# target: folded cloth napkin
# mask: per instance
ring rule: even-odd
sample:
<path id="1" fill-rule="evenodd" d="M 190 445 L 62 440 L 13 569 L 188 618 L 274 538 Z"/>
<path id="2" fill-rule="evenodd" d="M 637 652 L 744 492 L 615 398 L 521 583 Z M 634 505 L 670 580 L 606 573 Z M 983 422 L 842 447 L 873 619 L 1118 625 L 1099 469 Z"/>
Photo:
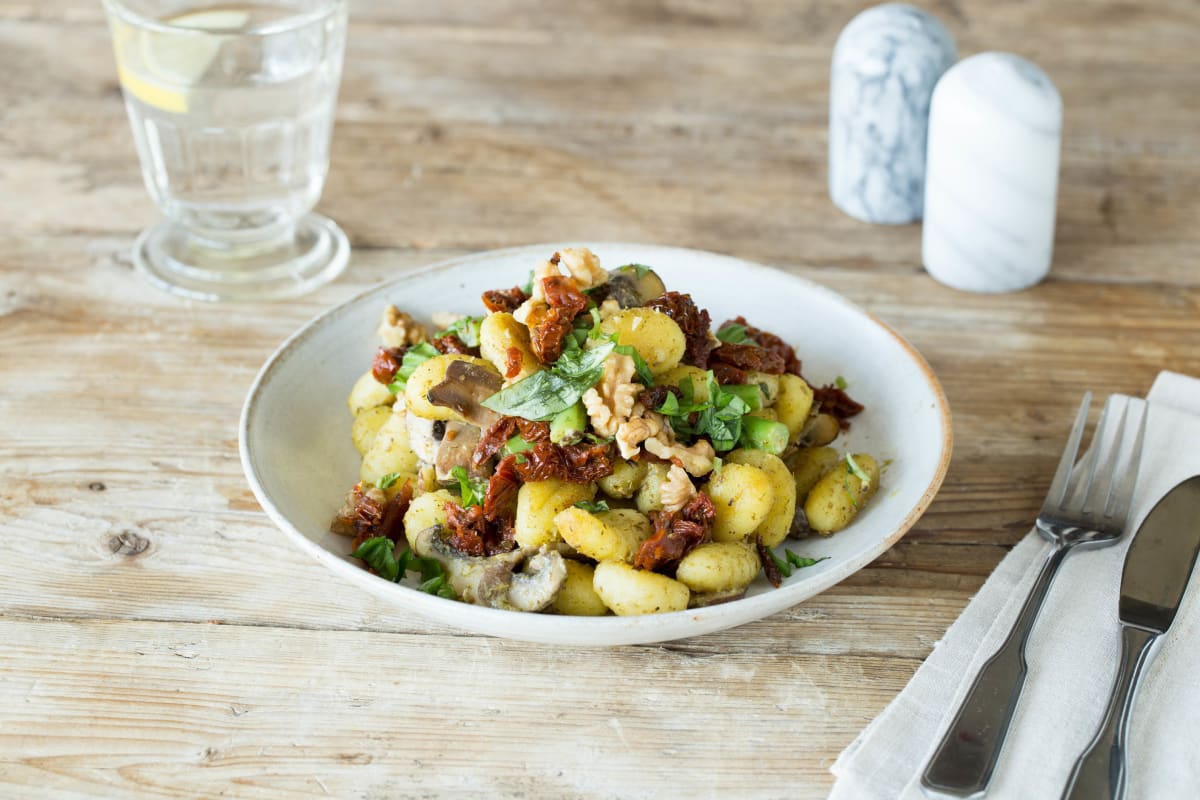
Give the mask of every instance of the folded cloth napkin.
<path id="1" fill-rule="evenodd" d="M 1127 535 L 1114 546 L 1073 552 L 1063 561 L 1026 647 L 1029 673 L 988 792 L 988 798 L 1059 798 L 1073 765 L 1098 728 L 1114 678 L 1121 646 L 1117 610 L 1122 567 L 1131 536 Z M 919 776 L 978 670 L 1004 640 L 1051 546 L 1033 530 L 1007 555 L 900 694 L 838 758 L 831 770 L 837 779 L 830 800 L 924 799 Z M 1200 577 L 1194 575 L 1176 618 L 1144 671 L 1133 709 L 1127 755 L 1127 797 L 1131 800 L 1200 797 Z M 1163 371 L 1149 391 L 1146 438 L 1131 517 L 1134 531 L 1155 503 L 1175 484 L 1200 472 L 1200 380 Z"/>

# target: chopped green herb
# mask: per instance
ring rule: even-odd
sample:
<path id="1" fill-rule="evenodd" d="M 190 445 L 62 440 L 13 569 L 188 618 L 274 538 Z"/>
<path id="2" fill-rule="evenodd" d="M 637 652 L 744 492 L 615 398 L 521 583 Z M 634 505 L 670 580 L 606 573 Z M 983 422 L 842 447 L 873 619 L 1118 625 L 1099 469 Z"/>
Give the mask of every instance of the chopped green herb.
<path id="1" fill-rule="evenodd" d="M 866 490 L 870 487 L 871 481 L 870 477 L 855 461 L 852 455 L 847 453 L 845 458 L 848 472 L 861 480 L 861 489 Z"/>
<path id="2" fill-rule="evenodd" d="M 525 295 L 532 295 L 535 271 L 531 269 L 529 272 L 527 281 L 521 288 Z"/>
<path id="3" fill-rule="evenodd" d="M 489 482 L 472 477 L 462 465 L 452 468 L 451 475 L 459 482 L 462 504 L 464 508 L 476 505 L 483 505 Z"/>
<path id="4" fill-rule="evenodd" d="M 584 501 L 580 501 L 574 504 L 574 506 L 593 514 L 611 510 L 606 500 L 600 500 L 595 502 Z"/>
<path id="5" fill-rule="evenodd" d="M 613 352 L 630 357 L 633 360 L 638 378 L 644 387 L 648 388 L 654 386 L 654 378 L 648 366 L 636 349 L 631 346 L 627 345 L 616 344 Z M 617 340 L 615 333 L 612 338 L 615 343 Z"/>
<path id="6" fill-rule="evenodd" d="M 350 556 L 362 560 L 381 577 L 393 582 L 399 580 L 403 573 L 395 556 L 395 543 L 383 536 L 368 538 Z"/>
<path id="7" fill-rule="evenodd" d="M 844 390 L 849 386 L 846 380 L 842 375 L 837 375 L 834 382 L 836 388 L 840 390 Z"/>
<path id="8" fill-rule="evenodd" d="M 404 551 L 399 558 L 395 557 L 395 543 L 386 537 L 380 536 L 368 539 L 350 555 L 362 560 L 381 577 L 393 582 L 403 580 L 407 572 L 418 572 L 420 576 L 419 590 L 450 599 L 457 599 L 457 595 L 446 580 L 443 566 L 434 559 L 417 557 L 411 550 Z"/>
<path id="9" fill-rule="evenodd" d="M 742 433 L 743 417 L 751 411 L 750 406 L 737 393 L 728 391 L 718 384 L 711 370 L 707 374 L 708 400 L 699 404 L 694 401 L 694 391 L 690 381 L 684 381 L 680 388 L 684 397 L 678 401 L 678 413 L 669 416 L 673 430 L 678 434 L 694 437 L 707 436 L 716 451 L 721 452 L 729 450 L 736 446 Z M 693 423 L 691 414 L 697 415 Z"/>
<path id="10" fill-rule="evenodd" d="M 389 391 L 396 394 L 404 391 L 407 381 L 422 363 L 441 354 L 431 345 L 424 342 L 407 349 L 402 359 L 401 364 L 395 375 L 393 380 L 388 386 Z"/>
<path id="11" fill-rule="evenodd" d="M 784 577 L 789 577 L 792 575 L 793 571 L 791 564 L 789 564 L 787 559 L 782 559 L 769 549 L 765 550 Z"/>
<path id="12" fill-rule="evenodd" d="M 805 568 L 816 564 L 829 558 L 830 557 L 824 557 L 816 559 L 801 556 L 789 549 L 785 549 L 785 555 L 788 562 L 796 568 Z"/>
<path id="13" fill-rule="evenodd" d="M 467 316 L 457 320 L 445 329 L 436 333 L 435 338 L 451 335 L 457 336 L 467 347 L 478 347 L 480 340 L 480 328 L 483 318 Z"/>
<path id="14" fill-rule="evenodd" d="M 659 413 L 669 416 L 680 416 L 680 405 L 679 400 L 674 393 L 668 393 L 662 404 L 655 410 Z"/>
<path id="15" fill-rule="evenodd" d="M 725 343 L 732 344 L 742 344 L 757 345 L 758 343 L 749 337 L 747 333 L 747 326 L 739 323 L 729 322 L 724 325 L 717 331 L 716 335 L 719 340 Z"/>
<path id="16" fill-rule="evenodd" d="M 395 472 L 391 473 L 388 473 L 379 478 L 375 485 L 381 490 L 386 490 L 395 484 L 400 478 L 402 474 Z"/>

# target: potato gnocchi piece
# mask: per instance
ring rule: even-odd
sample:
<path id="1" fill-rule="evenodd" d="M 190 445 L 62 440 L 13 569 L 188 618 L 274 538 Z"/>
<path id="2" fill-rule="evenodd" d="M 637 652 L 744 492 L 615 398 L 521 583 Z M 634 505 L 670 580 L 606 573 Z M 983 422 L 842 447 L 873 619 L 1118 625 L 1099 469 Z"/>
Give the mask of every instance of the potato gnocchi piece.
<path id="1" fill-rule="evenodd" d="M 832 414 L 820 413 L 813 417 L 807 424 L 801 435 L 801 443 L 810 446 L 822 446 L 827 445 L 835 440 L 840 432 L 840 427 L 836 418 Z"/>
<path id="2" fill-rule="evenodd" d="M 368 370 L 354 384 L 347 398 L 347 404 L 352 414 L 356 417 L 365 410 L 379 406 L 390 405 L 395 401 L 395 397 L 386 385 L 382 384 L 375 380 L 372 371 Z"/>
<path id="3" fill-rule="evenodd" d="M 365 455 L 371 448 L 380 429 L 393 414 L 393 408 L 383 405 L 365 409 L 355 417 L 351 430 L 351 439 L 360 456 Z"/>
<path id="4" fill-rule="evenodd" d="M 369 449 L 363 457 L 359 475 L 361 482 L 376 485 L 381 477 L 390 473 L 398 473 L 405 476 L 415 476 L 418 468 L 418 458 L 411 448 L 406 420 L 406 413 L 402 410 L 393 413 L 386 419 L 376 433 Z"/>
<path id="5" fill-rule="evenodd" d="M 746 375 L 745 384 L 759 387 L 762 395 L 764 407 L 769 407 L 774 405 L 779 397 L 781 384 L 779 375 L 750 370 Z"/>
<path id="6" fill-rule="evenodd" d="M 654 376 L 662 374 L 678 365 L 685 352 L 686 342 L 684 334 L 676 322 L 661 312 L 650 308 L 636 307 L 623 310 L 603 322 L 599 328 L 603 334 L 617 334 L 620 344 L 633 347 L 641 356 Z"/>
<path id="7" fill-rule="evenodd" d="M 662 488 L 668 479 L 670 465 L 656 462 L 647 464 L 645 476 L 636 495 L 636 507 L 642 514 L 649 514 L 650 511 L 663 510 L 664 506 L 661 494 Z"/>
<path id="8" fill-rule="evenodd" d="M 642 484 L 648 471 L 646 462 L 633 462 L 619 459 L 614 462 L 614 469 L 613 473 L 598 480 L 599 489 L 609 497 L 625 499 L 633 497 Z"/>
<path id="9" fill-rule="evenodd" d="M 613 561 L 603 561 L 595 567 L 593 584 L 596 592 L 607 607 L 620 616 L 629 616 L 685 610 L 688 606 L 690 591 L 686 585 L 665 575 L 637 569 L 623 562 Z"/>
<path id="10" fill-rule="evenodd" d="M 516 320 L 512 314 L 507 312 L 498 312 L 487 315 L 480 324 L 479 344 L 482 357 L 490 361 L 501 375 L 507 376 L 509 352 L 510 348 L 514 348 L 519 352 L 521 361 L 520 371 L 512 378 L 505 378 L 508 383 L 515 382 L 541 369 L 542 365 L 532 349 L 528 328 Z"/>
<path id="11" fill-rule="evenodd" d="M 759 556 L 748 544 L 740 542 L 708 542 L 697 547 L 681 559 L 676 572 L 676 579 L 685 584 L 693 593 L 727 592 L 745 588 L 754 580 L 760 570 Z"/>
<path id="12" fill-rule="evenodd" d="M 648 518 L 636 510 L 617 509 L 594 514 L 573 506 L 560 511 L 554 518 L 554 523 L 563 539 L 581 554 L 597 561 L 620 561 L 631 562 L 641 543 L 652 533 L 653 527 Z"/>
<path id="13" fill-rule="evenodd" d="M 752 533 L 761 538 L 765 546 L 774 547 L 786 539 L 794 520 L 797 498 L 794 479 L 791 472 L 780 458 L 761 450 L 740 449 L 731 452 L 725 458 L 725 464 L 743 464 L 761 469 L 768 477 L 771 484 L 772 504 L 766 518 Z"/>
<path id="14" fill-rule="evenodd" d="M 551 613 L 574 616 L 603 616 L 609 613 L 609 609 L 594 588 L 594 566 L 568 559 L 564 561 L 567 571 L 566 579 L 562 587 L 547 609 Z"/>
<path id="15" fill-rule="evenodd" d="M 803 431 L 811 414 L 814 396 L 812 389 L 804 379 L 790 374 L 779 375 L 779 393 L 774 406 L 778 420 L 788 428 L 790 440 L 795 441 Z"/>
<path id="16" fill-rule="evenodd" d="M 798 449 L 789 459 L 789 465 L 793 474 L 798 502 L 803 502 L 811 490 L 821 478 L 835 467 L 841 458 L 835 449 L 828 447 L 810 447 Z"/>
<path id="17" fill-rule="evenodd" d="M 524 483 L 518 492 L 515 526 L 515 539 L 521 547 L 535 547 L 555 542 L 561 539 L 555 520 L 556 515 L 580 501 L 590 501 L 594 498 L 596 489 L 595 484 L 577 484 L 554 479 L 543 481 Z"/>
<path id="18" fill-rule="evenodd" d="M 411 549 L 416 534 L 434 525 L 446 525 L 447 515 L 445 509 L 446 504 L 452 502 L 458 502 L 458 498 L 445 489 L 418 495 L 412 501 L 403 518 L 403 522 L 406 538 Z"/>
<path id="19" fill-rule="evenodd" d="M 437 420 L 466 422 L 462 415 L 448 407 L 435 405 L 429 401 L 427 395 L 430 389 L 444 381 L 449 365 L 455 361 L 464 361 L 484 368 L 491 372 L 499 374 L 493 365 L 483 359 L 465 355 L 453 354 L 443 354 L 426 360 L 417 367 L 406 383 L 405 400 L 408 411 L 426 419 Z"/>
<path id="20" fill-rule="evenodd" d="M 804 508 L 810 527 L 820 535 L 830 535 L 847 527 L 878 489 L 879 477 L 879 468 L 875 459 L 867 454 L 853 454 L 852 459 L 861 471 L 869 477 L 865 482 L 852 472 L 846 459 L 818 481 L 807 497 Z"/>
<path id="21" fill-rule="evenodd" d="M 767 518 L 773 505 L 774 498 L 771 480 L 765 471 L 754 466 L 739 464 L 725 464 L 708 483 L 705 489 L 713 501 L 716 514 L 712 531 L 715 541 L 740 541 L 749 537 Z"/>

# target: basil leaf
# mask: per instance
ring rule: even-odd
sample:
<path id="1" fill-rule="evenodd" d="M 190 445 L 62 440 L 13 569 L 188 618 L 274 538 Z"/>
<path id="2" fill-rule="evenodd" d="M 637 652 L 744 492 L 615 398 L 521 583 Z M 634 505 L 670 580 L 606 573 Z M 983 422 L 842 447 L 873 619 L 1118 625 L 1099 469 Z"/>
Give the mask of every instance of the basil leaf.
<path id="1" fill-rule="evenodd" d="M 860 480 L 862 489 L 867 490 L 871 483 L 871 478 L 855 461 L 852 455 L 847 453 L 845 458 L 848 472 L 856 477 Z"/>
<path id="2" fill-rule="evenodd" d="M 742 324 L 730 322 L 725 324 L 717 331 L 716 336 L 720 341 L 731 344 L 746 344 L 757 345 L 757 343 L 746 334 L 747 326 Z"/>
<path id="3" fill-rule="evenodd" d="M 381 577 L 393 582 L 397 581 L 403 574 L 394 553 L 396 544 L 383 535 L 366 539 L 350 556 L 362 560 Z"/>
<path id="4" fill-rule="evenodd" d="M 433 346 L 425 341 L 409 348 L 405 352 L 398 370 L 393 380 L 388 386 L 389 391 L 394 394 L 404 391 L 407 381 L 412 375 L 420 364 L 440 354 Z"/>
<path id="5" fill-rule="evenodd" d="M 581 501 L 575 503 L 574 507 L 579 508 L 593 514 L 608 511 L 610 510 L 608 503 L 604 500 L 600 500 L 595 502 Z"/>
<path id="6" fill-rule="evenodd" d="M 462 504 L 464 508 L 477 505 L 483 506 L 488 486 L 487 482 L 472 477 L 462 465 L 452 468 L 451 475 L 459 482 Z"/>
<path id="7" fill-rule="evenodd" d="M 386 490 L 395 484 L 400 478 L 402 474 L 395 472 L 391 473 L 388 473 L 379 478 L 375 485 L 381 490 Z"/>
<path id="8" fill-rule="evenodd" d="M 680 406 L 679 401 L 674 393 L 668 393 L 664 401 L 656 410 L 659 413 L 669 416 L 680 416 Z"/>
<path id="9" fill-rule="evenodd" d="M 529 272 L 527 281 L 521 288 L 523 292 L 526 296 L 531 296 L 533 292 L 533 284 L 535 272 L 532 268 Z"/>
<path id="10" fill-rule="evenodd" d="M 563 354 L 550 368 L 532 374 L 484 400 L 482 405 L 505 416 L 517 416 L 536 421 L 547 421 L 579 401 L 583 394 L 602 377 L 605 360 L 615 346 L 610 340 L 585 350 L 569 337 Z"/>
<path id="11" fill-rule="evenodd" d="M 654 378 L 648 366 L 640 354 L 632 346 L 616 344 L 613 352 L 630 357 L 634 362 L 635 366 L 635 370 L 642 385 L 648 388 L 654 386 Z M 614 334 L 614 342 L 616 338 Z"/>
<path id="12" fill-rule="evenodd" d="M 480 328 L 483 317 L 467 317 L 457 320 L 445 329 L 436 333 L 435 338 L 451 335 L 457 336 L 467 347 L 478 347 L 480 342 Z"/>

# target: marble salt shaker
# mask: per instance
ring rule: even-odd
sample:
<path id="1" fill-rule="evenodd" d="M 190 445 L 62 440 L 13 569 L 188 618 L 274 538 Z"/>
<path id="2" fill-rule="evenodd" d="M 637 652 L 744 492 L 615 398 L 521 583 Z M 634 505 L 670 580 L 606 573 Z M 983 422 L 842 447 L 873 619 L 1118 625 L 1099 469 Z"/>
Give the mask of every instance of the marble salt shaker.
<path id="1" fill-rule="evenodd" d="M 861 12 L 841 32 L 834 50 L 831 73 L 829 164 L 829 187 L 832 200 L 841 210 L 862 221 L 902 225 L 922 218 L 927 124 L 931 96 L 938 79 L 957 60 L 954 39 L 937 19 L 925 12 L 903 4 L 885 4 Z"/>
<path id="2" fill-rule="evenodd" d="M 938 281 L 956 288 L 980 292 L 1016 291 L 1040 282 L 1049 271 L 1053 245 L 1063 106 L 1057 89 L 1040 68 L 1021 57 L 992 51 L 967 58 L 946 73 L 936 88 L 931 105 L 922 249 L 925 268 Z"/>

